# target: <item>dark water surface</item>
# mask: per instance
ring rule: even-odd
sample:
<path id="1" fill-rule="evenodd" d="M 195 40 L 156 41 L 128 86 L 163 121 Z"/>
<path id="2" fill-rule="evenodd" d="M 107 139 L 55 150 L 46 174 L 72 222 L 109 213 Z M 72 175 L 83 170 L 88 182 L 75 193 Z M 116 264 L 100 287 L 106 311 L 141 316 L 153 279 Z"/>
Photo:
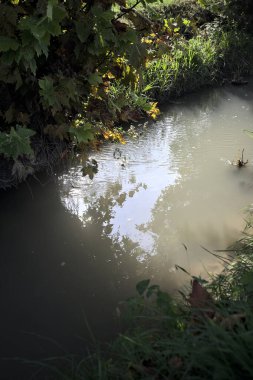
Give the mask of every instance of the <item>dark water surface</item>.
<path id="1" fill-rule="evenodd" d="M 215 273 L 221 270 L 221 264 L 203 250 L 201 246 L 211 250 L 225 248 L 239 237 L 244 226 L 245 208 L 253 202 L 253 142 L 243 130 L 253 130 L 253 84 L 246 87 L 209 90 L 180 99 L 180 104 L 169 104 L 158 122 L 140 129 L 141 134 L 123 146 L 108 143 L 98 152 L 93 152 L 89 155 L 98 162 L 98 172 L 92 180 L 82 176 L 80 160 L 50 180 L 41 177 L 39 182 L 31 181 L 30 185 L 23 184 L 19 189 L 0 193 L 0 231 L 1 243 L 0 266 L 0 299 L 1 305 L 0 344 L 0 357 L 5 358 L 19 357 L 33 359 L 62 354 L 84 352 L 92 341 L 89 328 L 98 340 L 107 340 L 118 330 L 120 322 L 116 316 L 117 303 L 134 294 L 135 285 L 140 279 L 149 278 L 171 292 L 176 291 L 187 279 L 184 274 L 175 270 L 175 264 L 182 266 L 193 274 L 207 276 L 208 272 Z M 28 374 L 14 361 L 0 360 L 0 379 L 28 379 Z M 244 147 L 244 158 L 250 160 L 246 167 L 239 169 L 229 163 L 238 158 Z M 115 148 L 120 148 L 120 154 L 115 154 Z"/>

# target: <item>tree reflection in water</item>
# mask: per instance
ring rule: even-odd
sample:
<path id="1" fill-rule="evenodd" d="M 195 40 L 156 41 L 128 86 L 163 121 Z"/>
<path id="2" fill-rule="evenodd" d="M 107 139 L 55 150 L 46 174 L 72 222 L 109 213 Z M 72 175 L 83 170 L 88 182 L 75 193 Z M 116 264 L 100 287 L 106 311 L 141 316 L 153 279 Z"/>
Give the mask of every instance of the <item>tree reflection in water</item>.
<path id="1" fill-rule="evenodd" d="M 250 152 L 252 142 L 238 129 L 238 120 L 247 124 L 252 119 L 251 86 L 245 94 L 245 89 L 216 89 L 180 99 L 180 104 L 169 105 L 169 111 L 153 127 L 146 129 L 136 141 L 128 141 L 127 145 L 120 148 L 123 156 L 127 157 L 126 165 L 123 169 L 114 156 L 115 145 L 106 145 L 101 152 L 95 155 L 100 170 L 91 182 L 87 179 L 81 179 L 78 166 L 73 167 L 69 173 L 61 178 L 61 197 L 63 204 L 77 216 L 90 232 L 96 224 L 100 224 L 99 235 L 93 237 L 98 240 L 105 237 L 124 246 L 126 255 L 134 257 L 136 265 L 141 262 L 155 282 L 165 285 L 166 289 L 178 287 L 185 279 L 184 274 L 175 274 L 175 263 L 197 275 L 205 275 L 209 272 L 217 272 L 221 266 L 202 249 L 201 245 L 209 249 L 224 249 L 239 236 L 239 232 L 243 227 L 243 219 L 239 212 L 251 197 L 251 185 L 249 173 L 253 173 L 252 166 L 248 166 L 246 171 L 229 167 L 227 162 L 232 159 L 239 145 L 245 147 L 245 151 Z M 67 189 L 71 180 L 74 187 Z M 128 247 L 130 240 L 135 247 Z"/>

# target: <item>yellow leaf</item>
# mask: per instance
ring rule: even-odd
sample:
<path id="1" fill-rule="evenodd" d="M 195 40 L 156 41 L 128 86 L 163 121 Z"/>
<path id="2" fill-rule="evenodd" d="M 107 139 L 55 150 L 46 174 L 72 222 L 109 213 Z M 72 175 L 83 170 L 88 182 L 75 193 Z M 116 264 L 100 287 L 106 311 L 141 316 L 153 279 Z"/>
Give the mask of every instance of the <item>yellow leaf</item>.
<path id="1" fill-rule="evenodd" d="M 96 86 L 91 86 L 91 93 L 95 98 L 97 96 L 98 92 L 98 87 Z"/>
<path id="2" fill-rule="evenodd" d="M 113 73 L 109 71 L 110 72 L 108 72 L 102 76 L 104 77 L 102 78 L 115 79 L 115 77 Z"/>
<path id="3" fill-rule="evenodd" d="M 160 113 L 160 111 L 158 107 L 157 106 L 158 103 L 157 102 L 153 102 L 152 104 L 151 102 L 151 107 L 149 111 L 146 112 L 150 115 L 151 118 L 156 119 L 157 117 Z"/>
<path id="4" fill-rule="evenodd" d="M 103 137 L 107 140 L 109 140 L 110 139 L 114 141 L 118 141 L 122 144 L 124 144 L 126 143 L 121 133 L 117 131 L 108 130 L 104 130 L 102 131 Z"/>
<path id="5" fill-rule="evenodd" d="M 153 39 L 152 41 L 151 39 L 147 37 L 143 37 L 141 41 L 144 43 L 148 44 L 152 44 L 153 43 Z"/>

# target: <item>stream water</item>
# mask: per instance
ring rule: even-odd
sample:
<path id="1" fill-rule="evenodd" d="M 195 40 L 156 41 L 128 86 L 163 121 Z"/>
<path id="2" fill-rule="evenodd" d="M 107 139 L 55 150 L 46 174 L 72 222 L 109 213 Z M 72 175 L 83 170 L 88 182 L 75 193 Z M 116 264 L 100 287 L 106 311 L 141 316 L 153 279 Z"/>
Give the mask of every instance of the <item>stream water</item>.
<path id="1" fill-rule="evenodd" d="M 208 277 L 208 273 L 218 273 L 222 264 L 203 248 L 211 251 L 225 249 L 239 237 L 244 227 L 245 210 L 253 201 L 253 141 L 243 130 L 253 130 L 253 81 L 248 86 L 206 90 L 180 99 L 177 104 L 168 104 L 163 110 L 163 114 L 158 121 L 139 128 L 137 136 L 130 138 L 126 145 L 106 143 L 99 152 L 91 152 L 89 156 L 98 162 L 98 170 L 93 179 L 82 175 L 82 164 L 79 158 L 65 170 L 55 174 L 54 181 L 42 176 L 39 181 L 31 181 L 15 189 L 0 194 L 0 235 L 1 239 L 0 278 L 1 326 L 0 331 L 0 357 L 9 359 L 15 357 L 34 359 L 71 352 L 76 353 L 85 352 L 86 348 L 92 341 L 92 334 L 99 340 L 109 339 L 120 328 L 120 322 L 116 314 L 117 303 L 135 294 L 135 286 L 138 281 L 149 278 L 164 289 L 173 293 L 190 280 L 185 273 L 176 269 L 175 265 L 179 265 L 194 275 Z M 28 375 L 22 375 L 20 361 L 1 359 L 1 379 L 21 379 Z M 230 163 L 240 158 L 242 149 L 248 164 L 240 169 Z"/>

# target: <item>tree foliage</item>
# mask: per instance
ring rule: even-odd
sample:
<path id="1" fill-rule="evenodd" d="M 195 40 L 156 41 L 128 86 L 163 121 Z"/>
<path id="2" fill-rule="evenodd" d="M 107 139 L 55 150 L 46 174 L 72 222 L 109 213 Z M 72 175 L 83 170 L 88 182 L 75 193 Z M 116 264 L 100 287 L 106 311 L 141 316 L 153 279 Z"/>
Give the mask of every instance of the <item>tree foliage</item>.
<path id="1" fill-rule="evenodd" d="M 209 9 L 213 12 L 226 18 L 231 22 L 236 22 L 240 27 L 244 29 L 248 29 L 252 30 L 253 12 L 253 4 L 252 0 L 197 0 L 201 5 Z"/>
<path id="2" fill-rule="evenodd" d="M 127 104 L 119 106 L 115 103 L 114 109 L 108 115 L 108 92 L 111 84 L 120 79 L 127 88 L 135 89 L 141 74 L 141 68 L 147 57 L 147 45 L 143 39 L 150 28 L 150 24 L 133 16 L 134 6 L 129 6 L 125 0 L 66 0 L 62 1 L 54 0 L 0 0 L 0 131 L 0 146 L 4 147 L 8 134 L 10 142 L 16 132 L 22 140 L 21 131 L 30 131 L 29 139 L 33 135 L 32 130 L 38 135 L 45 134 L 50 138 L 68 139 L 73 137 L 81 143 L 90 140 L 96 132 L 95 124 L 99 121 L 107 128 L 111 127 L 116 114 L 123 114 L 126 121 L 131 119 L 132 115 Z M 25 134 L 23 149 L 8 153 L 1 151 L 6 156 L 14 158 L 31 153 L 27 146 L 28 140 Z M 144 109 L 137 105 L 135 112 L 152 112 L 154 105 L 144 101 Z M 146 6 L 151 0 L 136 1 Z"/>

